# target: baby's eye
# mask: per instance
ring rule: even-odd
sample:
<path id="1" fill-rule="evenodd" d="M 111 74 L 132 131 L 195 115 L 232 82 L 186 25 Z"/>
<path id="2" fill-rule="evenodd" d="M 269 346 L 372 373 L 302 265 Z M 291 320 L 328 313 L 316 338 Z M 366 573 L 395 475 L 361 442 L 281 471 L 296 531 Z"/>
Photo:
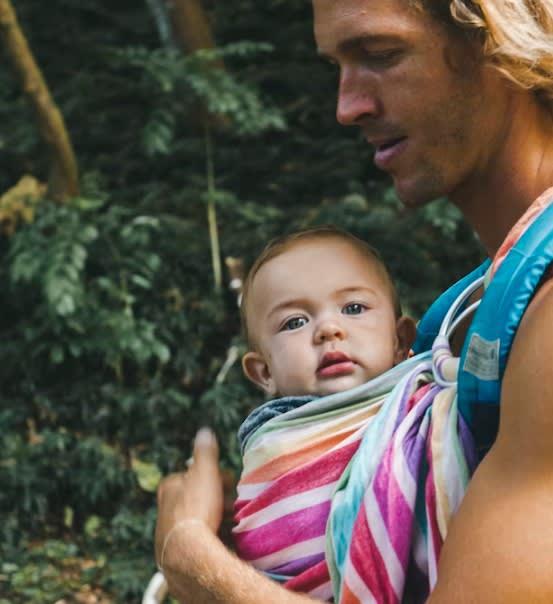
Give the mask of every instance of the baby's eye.
<path id="1" fill-rule="evenodd" d="M 347 315 L 351 315 L 362 314 L 368 308 L 364 305 L 359 303 L 351 303 L 347 305 L 342 309 L 342 313 Z"/>
<path id="2" fill-rule="evenodd" d="M 281 329 L 282 331 L 287 330 L 295 330 L 305 325 L 308 321 L 306 317 L 293 317 L 284 323 Z"/>

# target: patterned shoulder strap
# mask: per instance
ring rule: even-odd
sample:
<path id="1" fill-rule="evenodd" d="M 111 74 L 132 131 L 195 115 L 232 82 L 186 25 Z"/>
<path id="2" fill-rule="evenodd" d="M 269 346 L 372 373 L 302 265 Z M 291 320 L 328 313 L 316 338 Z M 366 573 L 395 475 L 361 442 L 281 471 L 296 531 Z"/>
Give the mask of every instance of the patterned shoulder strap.
<path id="1" fill-rule="evenodd" d="M 546 270 L 553 261 L 553 203 L 550 203 L 538 216 L 513 246 L 499 267 L 488 286 L 469 329 L 462 352 L 458 380 L 459 409 L 464 418 L 471 427 L 480 448 L 488 448 L 496 437 L 501 382 L 513 340 L 522 317 Z"/>

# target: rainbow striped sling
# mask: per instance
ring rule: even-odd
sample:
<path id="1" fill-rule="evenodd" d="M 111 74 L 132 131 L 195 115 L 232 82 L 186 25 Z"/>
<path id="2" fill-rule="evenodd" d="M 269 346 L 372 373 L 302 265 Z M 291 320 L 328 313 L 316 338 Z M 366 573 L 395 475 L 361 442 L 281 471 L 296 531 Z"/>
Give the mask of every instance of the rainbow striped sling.
<path id="1" fill-rule="evenodd" d="M 523 312 L 553 257 L 553 191 L 540 196 L 510 233 L 491 266 L 489 261 L 455 286 L 434 304 L 420 324 L 415 356 L 375 379 L 352 390 L 321 398 L 305 397 L 279 399 L 262 405 L 249 416 L 239 431 L 245 466 L 237 489 L 235 537 L 239 556 L 290 588 L 317 598 L 346 604 L 358 602 L 384 604 L 425 602 L 436 581 L 438 560 L 447 529 L 481 455 L 493 441 L 497 427 L 499 389 L 512 341 Z M 484 273 L 489 282 L 466 339 L 460 360 L 452 358 L 447 339 L 458 321 L 472 310 L 464 302 L 483 280 Z"/>

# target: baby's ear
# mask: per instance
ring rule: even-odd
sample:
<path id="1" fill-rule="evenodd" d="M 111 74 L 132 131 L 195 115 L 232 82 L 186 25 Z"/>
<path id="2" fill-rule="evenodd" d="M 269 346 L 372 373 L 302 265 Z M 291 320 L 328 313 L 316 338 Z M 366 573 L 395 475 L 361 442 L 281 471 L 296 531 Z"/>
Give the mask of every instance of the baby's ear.
<path id="1" fill-rule="evenodd" d="M 258 352 L 248 351 L 242 358 L 242 364 L 243 372 L 249 380 L 261 388 L 270 396 L 274 396 L 276 393 L 276 386 L 272 377 L 269 366 L 262 355 Z"/>
<path id="2" fill-rule="evenodd" d="M 394 362 L 397 364 L 408 358 L 411 348 L 415 341 L 416 337 L 416 327 L 415 322 L 410 317 L 402 316 L 396 321 L 396 328 L 397 342 Z"/>

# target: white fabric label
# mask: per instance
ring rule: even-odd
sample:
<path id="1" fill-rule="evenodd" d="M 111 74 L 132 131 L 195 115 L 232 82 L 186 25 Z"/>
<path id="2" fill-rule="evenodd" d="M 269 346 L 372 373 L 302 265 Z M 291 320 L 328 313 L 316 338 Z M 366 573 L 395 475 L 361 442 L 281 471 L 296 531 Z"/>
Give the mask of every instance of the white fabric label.
<path id="1" fill-rule="evenodd" d="M 500 339 L 489 341 L 474 333 L 471 338 L 468 348 L 463 368 L 467 372 L 472 374 L 478 378 L 484 380 L 497 380 L 499 377 L 499 353 Z"/>

